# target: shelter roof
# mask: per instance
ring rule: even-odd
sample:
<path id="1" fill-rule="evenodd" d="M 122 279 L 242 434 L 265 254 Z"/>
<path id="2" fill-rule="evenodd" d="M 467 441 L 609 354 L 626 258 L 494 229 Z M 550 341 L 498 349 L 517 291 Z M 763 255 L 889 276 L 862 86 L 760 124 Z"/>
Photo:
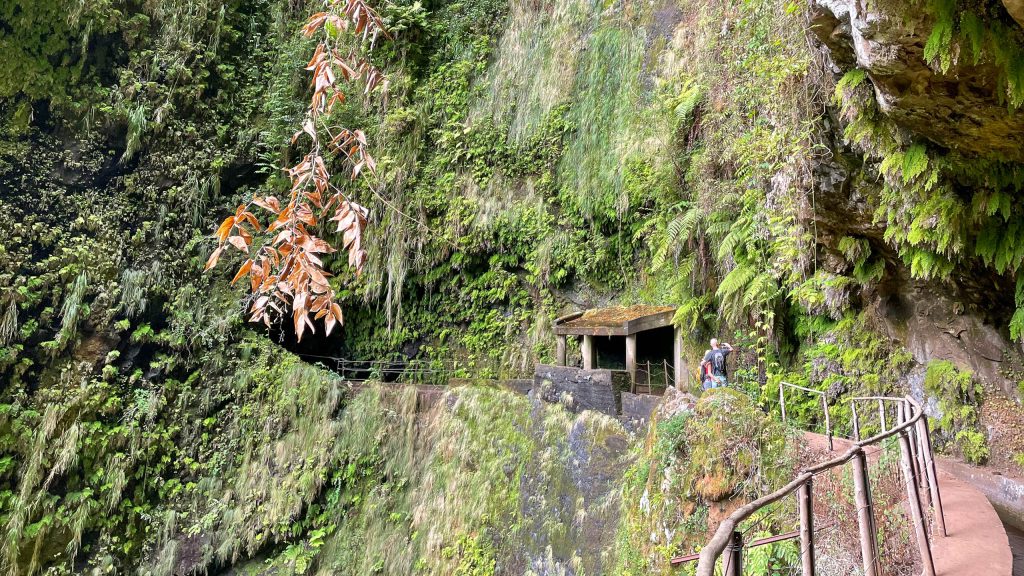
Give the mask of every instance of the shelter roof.
<path id="1" fill-rule="evenodd" d="M 555 321 L 554 330 L 557 335 L 590 335 L 623 336 L 671 325 L 676 308 L 669 306 L 636 305 L 627 307 L 613 307 L 597 308 L 561 317 Z"/>

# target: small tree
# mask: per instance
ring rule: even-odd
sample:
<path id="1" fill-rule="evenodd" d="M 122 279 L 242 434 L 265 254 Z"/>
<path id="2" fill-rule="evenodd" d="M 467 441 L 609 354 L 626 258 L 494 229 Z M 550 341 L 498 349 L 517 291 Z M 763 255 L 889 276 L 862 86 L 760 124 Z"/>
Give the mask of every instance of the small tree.
<path id="1" fill-rule="evenodd" d="M 237 272 L 231 284 L 248 277 L 253 298 L 249 311 L 251 322 L 264 322 L 269 328 L 271 315 L 291 313 L 297 338 L 301 340 L 306 329 L 315 330 L 312 320 L 324 320 L 327 335 L 342 319 L 342 312 L 321 260 L 322 256 L 336 251 L 335 247 L 314 233 L 327 221 L 335 222 L 342 239 L 340 249 L 348 252 L 348 263 L 359 276 L 368 257 L 361 244 L 368 210 L 354 202 L 332 182 L 324 154 L 332 153 L 342 159 L 349 179 L 356 180 L 364 171 L 375 172 L 375 161 L 367 150 L 367 140 L 364 131 L 339 126 L 332 121 L 330 112 L 347 98 L 339 84 L 363 83 L 363 94 L 368 95 L 385 80 L 382 75 L 359 51 L 359 47 L 371 52 L 379 36 L 388 37 L 381 16 L 363 0 L 324 0 L 324 11 L 312 15 L 302 30 L 307 37 L 321 36 L 306 70 L 312 72 L 312 94 L 310 104 L 300 128 L 292 138 L 292 145 L 305 138 L 309 141 L 309 150 L 298 164 L 287 169 L 291 185 L 284 202 L 275 196 L 256 196 L 225 219 L 215 233 L 218 244 L 206 264 L 205 271 L 214 267 L 225 250 L 233 247 L 249 255 Z M 343 32 L 354 36 L 356 48 L 346 51 L 336 40 Z M 253 205 L 269 213 L 271 220 L 265 228 L 253 212 Z"/>

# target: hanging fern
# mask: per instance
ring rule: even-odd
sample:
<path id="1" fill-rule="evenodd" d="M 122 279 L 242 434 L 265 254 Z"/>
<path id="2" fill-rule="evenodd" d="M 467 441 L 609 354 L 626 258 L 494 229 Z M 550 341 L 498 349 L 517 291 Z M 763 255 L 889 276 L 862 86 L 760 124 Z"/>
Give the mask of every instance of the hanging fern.
<path id="1" fill-rule="evenodd" d="M 6 309 L 0 317 L 0 347 L 5 346 L 13 341 L 18 328 L 17 307 L 13 298 L 10 298 Z"/>
<path id="2" fill-rule="evenodd" d="M 59 349 L 73 340 L 77 332 L 77 326 L 82 314 L 84 305 L 83 300 L 88 284 L 88 278 L 86 273 L 82 272 L 76 278 L 69 293 L 65 297 L 61 310 L 62 323 L 56 341 Z"/>
<path id="3" fill-rule="evenodd" d="M 904 183 L 910 183 L 923 173 L 928 168 L 929 160 L 927 153 L 926 148 L 923 144 L 914 144 L 908 148 L 903 156 L 902 167 L 902 175 Z"/>
<path id="4" fill-rule="evenodd" d="M 927 40 L 924 50 L 924 58 L 927 63 L 937 63 L 942 72 L 947 72 L 953 63 L 953 40 L 955 24 L 954 18 L 957 0 L 931 0 L 930 4 L 932 13 L 935 18 L 935 22 Z"/>
<path id="5" fill-rule="evenodd" d="M 1009 327 L 1012 339 L 1019 340 L 1024 336 L 1024 276 L 1019 276 L 1016 282 L 1015 299 L 1016 309 L 1009 324 Z"/>

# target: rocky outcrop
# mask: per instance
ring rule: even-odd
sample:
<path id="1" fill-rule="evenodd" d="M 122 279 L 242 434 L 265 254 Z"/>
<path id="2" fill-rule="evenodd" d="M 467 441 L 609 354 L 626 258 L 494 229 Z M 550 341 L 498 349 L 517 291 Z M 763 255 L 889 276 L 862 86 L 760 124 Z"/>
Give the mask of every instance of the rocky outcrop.
<path id="1" fill-rule="evenodd" d="M 894 14 L 895 9 L 874 2 L 865 10 L 859 0 L 815 0 L 811 3 L 812 31 L 828 48 L 836 72 L 850 70 L 855 66 L 866 70 L 874 86 L 877 100 L 882 110 L 899 125 L 944 147 L 971 155 L 998 155 L 1006 159 L 1024 161 L 1024 113 L 1009 111 L 999 95 L 1000 69 L 986 61 L 975 66 L 967 57 L 954 61 L 947 72 L 936 71 L 924 58 L 924 49 L 932 23 L 924 10 L 919 10 L 911 14 Z M 1016 18 L 1024 11 L 1024 0 L 1005 0 L 1007 8 Z"/>
<path id="2" fill-rule="evenodd" d="M 1024 28 L 1024 0 L 1002 0 L 1004 5 L 1008 12 L 1014 19 L 1019 24 Z"/>
<path id="3" fill-rule="evenodd" d="M 926 364 L 932 360 L 947 360 L 971 371 L 981 379 L 999 387 L 1011 398 L 1016 395 L 1017 379 L 1022 372 L 1022 364 L 1020 356 L 1005 334 L 984 320 L 980 314 L 966 310 L 961 302 L 969 300 L 969 294 L 955 293 L 940 286 L 906 280 L 898 292 L 881 297 L 877 310 L 878 316 L 889 336 L 902 341 L 917 363 Z"/>

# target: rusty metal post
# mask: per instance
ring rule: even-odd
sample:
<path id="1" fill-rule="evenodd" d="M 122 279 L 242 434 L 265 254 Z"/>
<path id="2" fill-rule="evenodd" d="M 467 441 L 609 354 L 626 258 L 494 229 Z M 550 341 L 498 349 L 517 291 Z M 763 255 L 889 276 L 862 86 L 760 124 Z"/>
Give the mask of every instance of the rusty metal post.
<path id="1" fill-rule="evenodd" d="M 829 452 L 833 451 L 833 434 L 832 434 L 830 418 L 826 396 L 823 394 L 821 397 L 822 404 L 825 417 L 825 430 L 827 438 Z"/>
<path id="2" fill-rule="evenodd" d="M 784 384 L 780 381 L 779 388 L 779 395 L 781 411 L 781 415 L 783 423 L 785 423 L 787 418 L 786 417 L 785 401 L 784 390 Z"/>
<path id="3" fill-rule="evenodd" d="M 798 497 L 800 513 L 800 527 L 801 551 L 803 576 L 814 576 L 815 570 L 815 555 L 813 509 L 812 495 L 813 491 L 813 480 L 809 479 L 806 483 L 802 484 L 798 490 Z"/>
<path id="4" fill-rule="evenodd" d="M 859 535 L 865 576 L 881 576 L 881 572 L 876 539 L 875 525 L 873 516 L 868 473 L 867 460 L 863 450 L 859 449 L 854 455 L 852 460 L 855 497 L 859 530 Z"/>
<path id="5" fill-rule="evenodd" d="M 914 426 L 911 426 L 905 431 L 910 439 L 910 470 L 913 475 L 913 481 L 915 486 L 922 487 L 921 472 L 918 468 L 918 441 L 913 433 Z M 896 425 L 902 425 L 910 420 L 912 412 L 909 402 L 900 402 L 896 407 Z"/>
<path id="6" fill-rule="evenodd" d="M 859 442 L 860 438 L 860 430 L 856 408 L 856 404 L 855 401 L 851 401 L 852 423 L 854 440 Z"/>
<path id="7" fill-rule="evenodd" d="M 911 441 L 911 448 L 912 462 L 915 474 L 916 481 L 919 488 L 925 488 L 927 484 L 921 441 L 919 431 L 916 425 L 909 430 Z M 908 402 L 904 402 L 905 418 L 907 422 L 913 418 L 913 406 Z M 930 500 L 930 493 L 926 490 L 924 494 L 925 499 L 929 501 L 928 507 L 931 507 Z"/>
<path id="8" fill-rule="evenodd" d="M 914 479 L 919 489 L 926 488 L 927 484 L 919 435 L 916 426 L 912 426 L 907 431 L 911 442 L 910 446 L 911 454 L 912 471 L 914 472 Z M 909 421 L 913 416 L 913 408 L 909 403 L 905 403 L 904 407 L 905 421 Z M 927 507 L 931 507 L 930 496 L 930 492 L 926 490 L 924 493 L 924 498 Z"/>
<path id="9" fill-rule="evenodd" d="M 917 421 L 918 434 L 921 440 L 921 451 L 923 454 L 925 462 L 925 473 L 927 477 L 931 499 L 932 506 L 935 511 L 935 519 L 942 535 L 947 536 L 943 510 L 935 465 L 932 452 L 926 415 Z"/>
<path id="10" fill-rule="evenodd" d="M 886 432 L 887 430 L 885 410 L 884 401 L 880 399 L 878 402 L 879 416 L 881 428 L 881 432 Z"/>
<path id="11" fill-rule="evenodd" d="M 663 360 L 663 375 L 664 383 L 666 388 L 670 386 L 667 360 Z"/>
<path id="12" fill-rule="evenodd" d="M 651 362 L 647 360 L 647 393 L 650 394 L 652 390 L 652 371 Z"/>
<path id="13" fill-rule="evenodd" d="M 723 576 L 743 576 L 743 571 L 742 562 L 743 540 L 742 532 L 734 531 L 731 539 L 725 550 L 723 557 Z"/>
<path id="14" fill-rule="evenodd" d="M 903 430 L 899 435 L 899 439 L 901 451 L 901 465 L 907 489 L 907 494 L 919 549 L 924 569 L 924 576 L 936 576 L 935 569 L 925 524 L 918 487 L 914 479 L 910 448 L 911 443 L 907 433 Z"/>

